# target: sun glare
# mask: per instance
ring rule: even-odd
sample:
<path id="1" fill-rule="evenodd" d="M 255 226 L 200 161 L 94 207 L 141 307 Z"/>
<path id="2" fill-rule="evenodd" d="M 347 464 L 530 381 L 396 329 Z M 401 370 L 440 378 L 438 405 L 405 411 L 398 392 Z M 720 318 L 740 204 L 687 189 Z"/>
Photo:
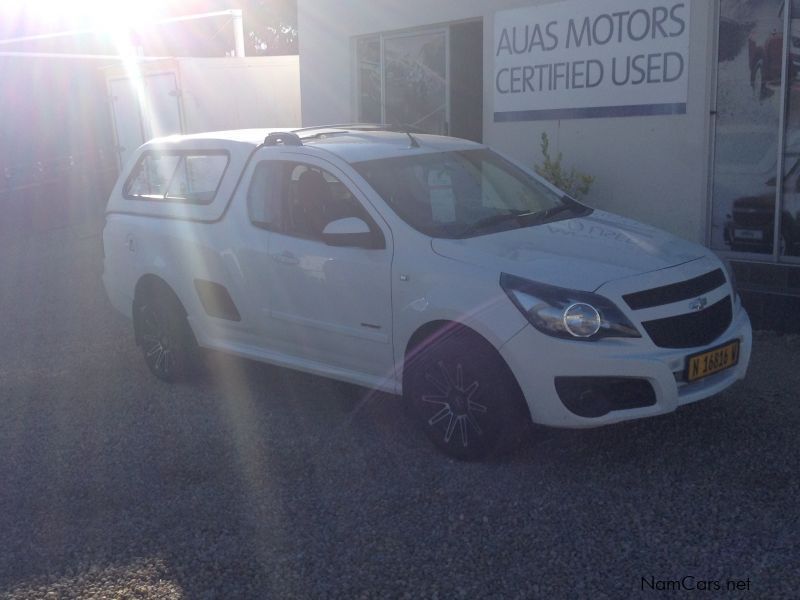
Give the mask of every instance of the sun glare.
<path id="1" fill-rule="evenodd" d="M 81 59 L 94 58 L 108 62 L 118 62 L 124 70 L 136 96 L 141 111 L 147 115 L 155 134 L 161 132 L 158 113 L 153 108 L 145 85 L 146 63 L 151 60 L 158 60 L 163 54 L 146 54 L 142 39 L 156 27 L 178 17 L 187 17 L 187 5 L 193 4 L 187 0 L 0 0 L 0 50 L 11 48 L 9 54 L 13 54 L 52 58 L 57 57 Z M 40 51 L 36 44 L 43 41 L 70 38 L 95 39 L 96 52 Z"/>
<path id="2" fill-rule="evenodd" d="M 0 15 L 6 17 L 21 17 L 32 23 L 37 23 L 47 30 L 55 27 L 95 29 L 99 32 L 108 32 L 120 29 L 141 26 L 164 17 L 165 7 L 169 3 L 162 0 L 71 0 L 67 3 L 63 0 L 3 0 L 0 10 Z"/>

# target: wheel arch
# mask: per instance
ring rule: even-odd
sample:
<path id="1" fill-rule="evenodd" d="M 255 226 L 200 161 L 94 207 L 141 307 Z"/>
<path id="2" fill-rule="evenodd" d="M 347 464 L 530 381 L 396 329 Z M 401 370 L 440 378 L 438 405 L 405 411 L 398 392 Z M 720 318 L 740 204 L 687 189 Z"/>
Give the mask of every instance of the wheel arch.
<path id="1" fill-rule="evenodd" d="M 133 308 L 132 308 L 134 332 L 136 344 L 141 346 L 141 336 L 140 327 L 136 316 L 137 312 L 136 309 L 137 303 L 141 302 L 145 298 L 163 295 L 175 303 L 175 306 L 181 310 L 184 316 L 188 314 L 183 303 L 180 299 L 175 291 L 164 279 L 157 275 L 152 273 L 148 273 L 141 276 L 138 280 L 134 288 Z"/>
<path id="2" fill-rule="evenodd" d="M 401 381 L 404 381 L 408 368 L 425 347 L 456 332 L 467 333 L 493 350 L 506 366 L 517 384 L 516 378 L 497 347 L 487 337 L 470 325 L 463 322 L 449 319 L 436 319 L 420 325 L 411 335 L 406 345 L 403 355 L 403 361 L 401 367 Z"/>

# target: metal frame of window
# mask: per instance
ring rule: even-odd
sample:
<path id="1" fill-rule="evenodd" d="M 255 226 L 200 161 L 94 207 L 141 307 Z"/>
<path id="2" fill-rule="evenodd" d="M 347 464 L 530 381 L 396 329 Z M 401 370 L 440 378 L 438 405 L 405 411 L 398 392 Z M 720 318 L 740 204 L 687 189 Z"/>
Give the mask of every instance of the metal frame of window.
<path id="1" fill-rule="evenodd" d="M 721 0 L 717 0 L 713 5 L 712 26 L 712 52 L 709 58 L 714 64 L 714 72 L 711 78 L 710 101 L 710 113 L 709 154 L 707 168 L 706 195 L 705 246 L 712 248 L 714 217 L 714 193 L 715 167 L 717 150 L 716 135 L 718 116 L 718 93 L 719 71 L 718 62 L 720 43 Z"/>
<path id="2" fill-rule="evenodd" d="M 791 20 L 792 14 L 792 0 L 785 0 L 784 5 L 783 44 L 781 88 L 781 97 L 779 121 L 778 156 L 776 175 L 776 189 L 773 240 L 773 261 L 778 262 L 794 262 L 780 255 L 780 234 L 783 217 L 782 211 L 784 191 L 784 173 L 787 106 L 789 73 L 788 68 Z"/>

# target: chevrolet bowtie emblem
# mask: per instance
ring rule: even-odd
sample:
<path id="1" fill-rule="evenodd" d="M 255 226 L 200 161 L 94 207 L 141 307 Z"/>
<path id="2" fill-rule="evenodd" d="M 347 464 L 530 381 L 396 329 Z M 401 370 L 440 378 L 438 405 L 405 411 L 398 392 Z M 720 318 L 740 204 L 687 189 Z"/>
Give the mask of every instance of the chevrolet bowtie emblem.
<path id="1" fill-rule="evenodd" d="M 689 307 L 691 311 L 695 312 L 699 311 L 703 309 L 707 306 L 708 302 L 707 297 L 702 297 L 694 300 L 690 303 Z"/>

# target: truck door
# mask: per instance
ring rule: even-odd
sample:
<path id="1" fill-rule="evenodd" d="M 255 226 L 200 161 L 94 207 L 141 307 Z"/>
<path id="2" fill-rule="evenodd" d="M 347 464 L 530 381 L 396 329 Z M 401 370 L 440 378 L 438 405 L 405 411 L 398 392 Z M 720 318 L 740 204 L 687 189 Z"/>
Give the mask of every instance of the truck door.
<path id="1" fill-rule="evenodd" d="M 393 375 L 391 288 L 392 243 L 389 230 L 344 173 L 326 161 L 307 156 L 287 152 L 273 154 L 275 160 L 263 161 L 260 167 L 270 179 L 269 197 L 273 207 L 268 211 L 269 230 L 268 260 L 258 266 L 265 283 L 260 292 L 269 318 L 265 324 L 265 340 L 276 349 L 299 358 L 323 363 L 328 366 L 353 371 L 379 379 Z M 350 218 L 362 219 L 381 243 L 369 248 L 356 244 L 330 245 L 323 239 L 322 232 L 329 223 Z"/>
<path id="2" fill-rule="evenodd" d="M 113 120 L 117 142 L 118 166 L 122 170 L 131 154 L 144 143 L 145 138 L 138 96 L 134 83 L 129 79 L 118 79 L 109 81 L 109 90 L 111 102 Z"/>
<path id="3" fill-rule="evenodd" d="M 145 76 L 145 82 L 146 96 L 148 105 L 146 114 L 149 132 L 149 139 L 183 133 L 181 122 L 180 100 L 176 77 L 174 73 L 163 73 Z"/>

